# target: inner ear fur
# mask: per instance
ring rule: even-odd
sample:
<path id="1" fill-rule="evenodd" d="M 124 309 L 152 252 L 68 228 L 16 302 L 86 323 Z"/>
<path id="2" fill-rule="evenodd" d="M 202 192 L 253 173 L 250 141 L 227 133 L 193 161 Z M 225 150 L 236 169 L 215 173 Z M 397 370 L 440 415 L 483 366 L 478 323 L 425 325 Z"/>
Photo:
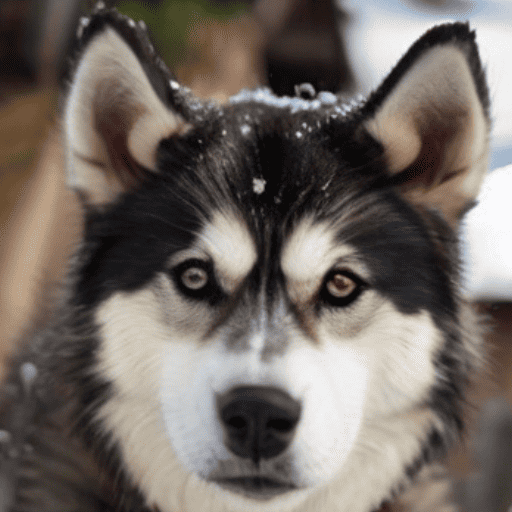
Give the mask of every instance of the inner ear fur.
<path id="1" fill-rule="evenodd" d="M 136 186 L 148 172 L 156 172 L 156 152 L 158 144 L 164 138 L 183 133 L 189 128 L 180 115 L 165 104 L 155 91 L 137 55 L 119 33 L 113 27 L 107 26 L 88 43 L 80 58 L 71 86 L 65 112 L 65 127 L 68 155 L 68 180 L 71 186 L 79 191 L 89 204 L 104 204 L 113 200 L 121 193 Z"/>
<path id="2" fill-rule="evenodd" d="M 366 123 L 366 128 L 384 147 L 387 170 L 394 178 L 404 196 L 411 202 L 435 207 L 441 211 L 450 223 L 456 223 L 460 217 L 475 200 L 487 170 L 489 122 L 487 112 L 487 92 L 473 34 L 466 25 L 457 24 L 453 26 L 464 38 L 454 36 L 446 41 L 432 44 L 432 39 L 436 34 L 428 33 L 423 39 L 430 38 L 431 46 L 421 52 L 378 105 L 374 107 L 374 113 Z M 433 29 L 444 35 L 451 28 L 445 26 Z M 403 60 L 411 60 L 411 55 L 406 55 Z M 384 82 L 383 87 L 390 86 Z"/>

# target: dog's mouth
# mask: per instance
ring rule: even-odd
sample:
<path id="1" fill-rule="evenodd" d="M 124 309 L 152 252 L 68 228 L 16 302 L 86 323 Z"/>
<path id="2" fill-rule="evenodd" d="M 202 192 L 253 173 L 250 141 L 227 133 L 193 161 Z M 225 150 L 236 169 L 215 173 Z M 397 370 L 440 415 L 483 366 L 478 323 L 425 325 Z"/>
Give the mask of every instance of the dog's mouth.
<path id="1" fill-rule="evenodd" d="M 241 477 L 218 479 L 214 480 L 218 485 L 232 492 L 254 499 L 267 500 L 272 498 L 297 489 L 295 485 L 278 481 L 266 477 L 256 476 L 251 477 Z"/>

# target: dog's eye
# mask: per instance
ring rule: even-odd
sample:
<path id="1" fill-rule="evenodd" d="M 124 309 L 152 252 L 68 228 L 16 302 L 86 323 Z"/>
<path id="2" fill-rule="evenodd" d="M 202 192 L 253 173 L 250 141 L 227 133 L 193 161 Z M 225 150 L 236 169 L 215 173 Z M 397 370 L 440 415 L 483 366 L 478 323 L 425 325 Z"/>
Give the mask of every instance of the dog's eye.
<path id="1" fill-rule="evenodd" d="M 338 270 L 333 270 L 326 275 L 320 294 L 322 299 L 327 303 L 333 306 L 340 307 L 346 306 L 355 300 L 360 294 L 364 287 L 364 282 L 359 278 L 349 271 L 337 269 Z"/>
<path id="2" fill-rule="evenodd" d="M 202 289 L 208 284 L 209 278 L 207 271 L 205 269 L 197 267 L 189 267 L 183 271 L 180 277 L 183 285 L 190 290 L 196 291 Z"/>
<path id="3" fill-rule="evenodd" d="M 212 262 L 194 258 L 181 263 L 172 270 L 172 275 L 179 290 L 188 297 L 201 300 L 207 300 L 213 303 L 216 302 L 223 297 L 223 293 L 215 279 Z"/>

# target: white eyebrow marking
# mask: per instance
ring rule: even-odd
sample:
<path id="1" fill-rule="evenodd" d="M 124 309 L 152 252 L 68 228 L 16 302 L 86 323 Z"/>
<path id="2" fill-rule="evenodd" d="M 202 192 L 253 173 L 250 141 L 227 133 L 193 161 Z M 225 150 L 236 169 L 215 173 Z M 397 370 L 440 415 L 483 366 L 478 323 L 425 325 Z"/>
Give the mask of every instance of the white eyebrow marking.
<path id="1" fill-rule="evenodd" d="M 325 224 L 316 224 L 309 218 L 302 221 L 287 240 L 283 249 L 281 260 L 281 267 L 288 279 L 295 281 L 307 281 L 324 274 L 326 268 L 332 265 L 335 246 L 332 230 L 329 230 Z"/>
<path id="2" fill-rule="evenodd" d="M 257 252 L 255 244 L 246 224 L 240 216 L 233 212 L 225 211 L 217 211 L 199 235 L 199 248 L 205 251 L 212 259 L 224 285 L 229 289 L 234 288 L 250 272 L 257 260 Z"/>
<path id="3" fill-rule="evenodd" d="M 350 267 L 356 266 L 358 273 L 364 271 L 354 259 L 354 249 L 348 245 L 340 245 L 336 242 L 334 230 L 326 223 L 316 223 L 310 218 L 305 218 L 293 231 L 284 245 L 281 258 L 281 268 L 287 280 L 290 284 L 288 290 L 292 299 L 314 293 L 326 273 L 341 259 L 346 259 Z"/>

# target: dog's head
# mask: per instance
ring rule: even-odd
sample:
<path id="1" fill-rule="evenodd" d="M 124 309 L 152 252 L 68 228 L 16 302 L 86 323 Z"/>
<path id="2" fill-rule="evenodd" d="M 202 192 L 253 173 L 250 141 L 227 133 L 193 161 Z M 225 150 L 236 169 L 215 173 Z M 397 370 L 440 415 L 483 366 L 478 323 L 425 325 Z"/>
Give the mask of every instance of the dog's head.
<path id="1" fill-rule="evenodd" d="M 240 93 L 224 106 L 203 102 L 179 84 L 154 54 L 143 27 L 109 10 L 101 10 L 81 24 L 81 47 L 65 113 L 69 182 L 81 195 L 87 210 L 85 239 L 76 271 L 74 300 L 81 319 L 89 318 L 83 353 L 88 353 L 79 393 L 103 448 L 117 451 L 128 480 L 140 488 L 149 502 L 165 512 L 175 510 L 318 510 L 332 502 L 363 512 L 379 504 L 460 427 L 461 390 L 471 370 L 473 352 L 464 330 L 458 287 L 456 229 L 460 217 L 475 199 L 487 166 L 488 96 L 473 34 L 465 24 L 439 26 L 426 33 L 409 51 L 370 99 L 346 105 L 339 97 L 300 85 L 295 98 L 277 97 L 265 90 Z"/>

